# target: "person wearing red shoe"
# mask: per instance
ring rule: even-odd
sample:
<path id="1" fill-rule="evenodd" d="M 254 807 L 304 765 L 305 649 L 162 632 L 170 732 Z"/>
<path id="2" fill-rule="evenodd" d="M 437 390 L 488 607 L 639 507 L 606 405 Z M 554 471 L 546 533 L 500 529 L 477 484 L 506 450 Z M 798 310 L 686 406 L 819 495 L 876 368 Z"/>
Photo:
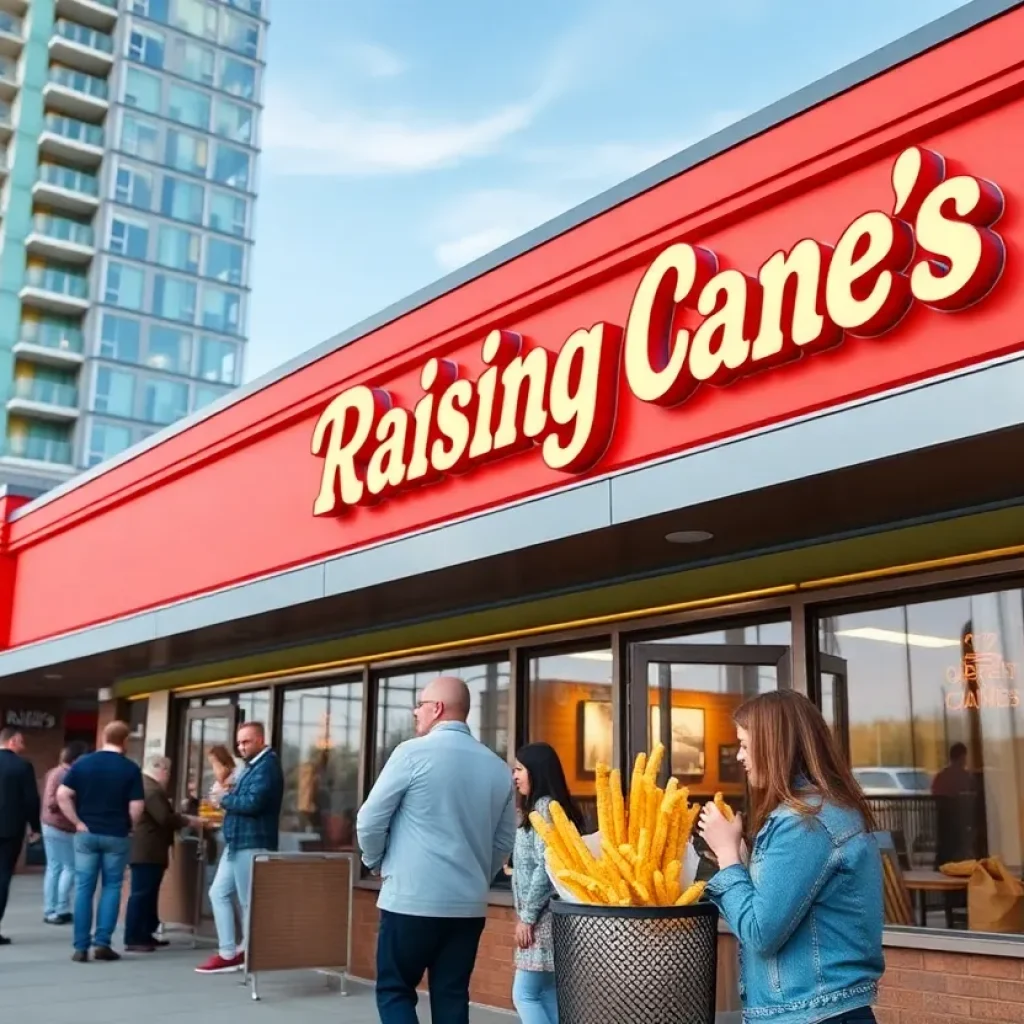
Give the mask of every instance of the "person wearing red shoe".
<path id="1" fill-rule="evenodd" d="M 243 926 L 247 926 L 247 905 L 253 858 L 258 854 L 278 850 L 279 823 L 284 787 L 283 775 L 277 755 L 266 743 L 264 726 L 257 722 L 248 722 L 240 726 L 237 735 L 237 746 L 244 762 L 218 800 L 225 813 L 222 828 L 224 847 L 209 894 L 218 936 L 219 951 L 195 969 L 199 974 L 215 974 L 243 970 L 244 955 L 237 943 L 234 904 L 236 899 L 240 906 Z"/>

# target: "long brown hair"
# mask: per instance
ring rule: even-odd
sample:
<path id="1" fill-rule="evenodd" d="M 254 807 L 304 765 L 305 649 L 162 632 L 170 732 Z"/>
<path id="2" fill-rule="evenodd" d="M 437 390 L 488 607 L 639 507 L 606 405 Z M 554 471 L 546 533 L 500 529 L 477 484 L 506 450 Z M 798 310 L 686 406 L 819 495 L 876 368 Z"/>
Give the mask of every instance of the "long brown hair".
<path id="1" fill-rule="evenodd" d="M 229 774 L 236 769 L 236 765 L 235 761 L 227 747 L 223 745 L 215 745 L 209 749 L 208 756 L 211 760 L 216 762 Z"/>
<path id="2" fill-rule="evenodd" d="M 822 714 L 808 698 L 792 690 L 779 690 L 763 694 L 744 703 L 734 713 L 734 723 L 748 732 L 753 771 L 750 787 L 749 835 L 756 836 L 770 815 L 781 805 L 786 805 L 803 814 L 816 814 L 818 807 L 806 800 L 807 789 L 796 789 L 797 781 L 802 780 L 812 793 L 824 799 L 857 811 L 870 832 L 875 829 L 873 814 Z"/>

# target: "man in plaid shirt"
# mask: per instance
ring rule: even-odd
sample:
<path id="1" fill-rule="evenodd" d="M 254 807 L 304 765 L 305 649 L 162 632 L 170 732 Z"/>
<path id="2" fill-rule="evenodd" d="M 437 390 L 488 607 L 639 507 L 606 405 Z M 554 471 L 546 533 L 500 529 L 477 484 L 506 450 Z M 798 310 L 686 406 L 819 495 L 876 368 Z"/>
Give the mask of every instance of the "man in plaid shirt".
<path id="1" fill-rule="evenodd" d="M 284 783 L 283 775 L 277 755 L 266 743 L 264 726 L 260 723 L 248 721 L 238 729 L 237 747 L 246 764 L 234 774 L 229 788 L 218 801 L 225 813 L 222 830 L 225 846 L 209 894 L 218 936 L 219 951 L 196 969 L 197 973 L 212 974 L 243 970 L 244 954 L 237 945 L 233 899 L 237 897 L 245 923 L 253 859 L 257 854 L 277 850 Z"/>

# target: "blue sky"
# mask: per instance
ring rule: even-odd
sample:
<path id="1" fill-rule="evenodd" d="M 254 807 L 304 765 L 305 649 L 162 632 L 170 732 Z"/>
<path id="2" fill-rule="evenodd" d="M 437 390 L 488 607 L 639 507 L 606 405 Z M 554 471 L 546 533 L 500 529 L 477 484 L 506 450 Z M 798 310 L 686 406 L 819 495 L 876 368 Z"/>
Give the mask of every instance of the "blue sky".
<path id="1" fill-rule="evenodd" d="M 251 379 L 450 271 L 713 132 L 961 5 L 957 0 L 686 0 L 547 0 L 505 5 L 464 0 L 272 0 L 248 357 L 245 377 Z"/>

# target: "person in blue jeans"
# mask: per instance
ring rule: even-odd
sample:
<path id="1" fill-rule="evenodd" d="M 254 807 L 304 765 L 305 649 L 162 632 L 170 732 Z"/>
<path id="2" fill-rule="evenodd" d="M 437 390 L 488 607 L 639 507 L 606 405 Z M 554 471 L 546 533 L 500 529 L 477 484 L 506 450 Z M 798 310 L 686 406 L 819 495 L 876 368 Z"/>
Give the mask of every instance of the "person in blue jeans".
<path id="1" fill-rule="evenodd" d="M 70 897 L 74 879 L 74 847 L 75 827 L 62 813 L 57 803 L 57 791 L 74 762 L 86 753 L 86 745 L 75 741 L 64 748 L 58 765 L 50 770 L 45 779 L 41 813 L 42 831 L 46 860 L 44 883 L 44 921 L 49 924 L 65 925 L 72 921 Z"/>
<path id="2" fill-rule="evenodd" d="M 279 841 L 279 824 L 284 786 L 283 773 L 276 753 L 267 745 L 264 726 L 258 722 L 247 722 L 238 728 L 236 744 L 245 763 L 225 784 L 225 790 L 219 798 L 220 806 L 225 813 L 222 828 L 224 847 L 209 894 L 218 937 L 218 951 L 195 969 L 198 974 L 216 974 L 243 970 L 245 954 L 238 944 L 236 935 L 234 901 L 240 904 L 243 927 L 247 924 L 247 909 L 253 858 L 260 853 L 277 851 Z"/>
<path id="3" fill-rule="evenodd" d="M 57 791 L 58 806 L 75 828 L 75 896 L 73 930 L 74 962 L 87 962 L 91 946 L 95 960 L 118 961 L 121 956 L 112 949 L 112 940 L 119 916 L 122 888 L 130 846 L 130 834 L 145 808 L 141 768 L 124 755 L 130 728 L 126 722 L 113 721 L 104 728 L 102 749 L 78 759 L 68 772 Z M 93 936 L 93 907 L 98 883 L 101 891 Z"/>
<path id="4" fill-rule="evenodd" d="M 808 698 L 788 689 L 761 695 L 739 707 L 734 715 L 740 749 L 738 757 L 748 774 L 750 798 L 750 857 L 746 858 L 742 818 L 727 819 L 711 802 L 702 809 L 698 828 L 717 861 L 718 871 L 707 884 L 706 895 L 716 904 L 738 940 L 740 952 L 740 990 L 745 1020 L 770 1020 L 775 1024 L 875 1024 L 872 1007 L 884 968 L 882 937 L 884 916 L 882 863 L 870 809 L 822 715 Z"/>

